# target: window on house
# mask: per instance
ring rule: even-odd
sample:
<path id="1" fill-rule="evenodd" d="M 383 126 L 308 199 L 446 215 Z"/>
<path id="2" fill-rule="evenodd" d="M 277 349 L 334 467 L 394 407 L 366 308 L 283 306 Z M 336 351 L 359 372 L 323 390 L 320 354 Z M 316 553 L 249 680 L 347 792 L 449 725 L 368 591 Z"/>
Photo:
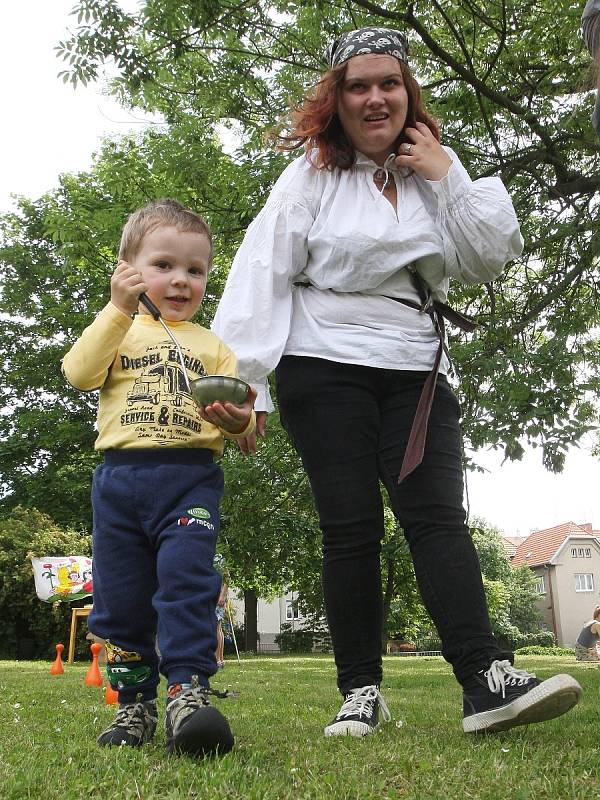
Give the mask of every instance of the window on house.
<path id="1" fill-rule="evenodd" d="M 585 552 L 583 547 L 579 547 L 581 548 L 578 548 L 578 557 L 582 558 L 585 556 Z"/>
<path id="2" fill-rule="evenodd" d="M 591 548 L 585 548 L 585 557 L 587 558 L 591 558 Z"/>
<path id="3" fill-rule="evenodd" d="M 541 575 L 536 577 L 535 582 L 535 589 L 538 594 L 546 594 L 545 580 L 545 576 Z"/>
<path id="4" fill-rule="evenodd" d="M 294 601 L 286 601 L 286 620 L 292 620 L 299 619 L 299 613 L 297 605 Z"/>
<path id="5" fill-rule="evenodd" d="M 577 548 L 572 548 L 571 553 L 573 558 L 576 558 L 577 556 Z"/>
<path id="6" fill-rule="evenodd" d="M 594 591 L 593 580 L 593 573 L 583 573 L 581 574 L 575 574 L 575 588 L 576 592 L 590 592 Z"/>

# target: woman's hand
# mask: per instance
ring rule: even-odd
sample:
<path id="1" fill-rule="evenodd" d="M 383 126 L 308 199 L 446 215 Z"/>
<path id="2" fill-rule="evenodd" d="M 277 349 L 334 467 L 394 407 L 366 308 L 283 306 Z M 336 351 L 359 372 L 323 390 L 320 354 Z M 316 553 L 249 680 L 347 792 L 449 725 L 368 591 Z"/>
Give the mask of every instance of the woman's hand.
<path id="1" fill-rule="evenodd" d="M 128 316 L 131 316 L 138 311 L 140 293 L 147 291 L 147 287 L 138 269 L 123 261 L 119 261 L 111 278 L 111 303 Z"/>
<path id="2" fill-rule="evenodd" d="M 434 181 L 439 181 L 447 175 L 452 160 L 435 137 L 427 125 L 418 121 L 415 128 L 406 127 L 404 132 L 411 142 L 401 144 L 395 162 L 398 167 L 407 167 L 411 169 L 424 179 Z"/>
<path id="3" fill-rule="evenodd" d="M 215 402 L 208 405 L 199 407 L 200 416 L 205 420 L 234 435 L 242 432 L 248 426 L 257 393 L 251 386 L 246 399 L 242 405 L 238 405 L 228 402 Z M 241 452 L 246 452 L 240 443 L 252 438 L 248 436 L 239 440 Z M 254 440 L 254 449 L 248 452 L 256 452 L 256 444 Z M 258 414 L 266 412 L 257 412 L 257 429 L 258 427 Z"/>

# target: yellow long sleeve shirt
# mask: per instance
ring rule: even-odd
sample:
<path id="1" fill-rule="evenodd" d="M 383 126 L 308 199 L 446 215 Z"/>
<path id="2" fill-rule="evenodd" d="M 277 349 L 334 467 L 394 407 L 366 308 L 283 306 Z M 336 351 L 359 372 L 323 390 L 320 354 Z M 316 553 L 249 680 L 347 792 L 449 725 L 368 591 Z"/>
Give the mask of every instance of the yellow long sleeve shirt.
<path id="1" fill-rule="evenodd" d="M 194 401 L 188 392 L 176 349 L 160 324 L 149 315 L 137 315 L 132 320 L 109 302 L 64 357 L 62 363 L 63 373 L 71 385 L 83 391 L 99 390 L 96 449 L 178 447 L 209 448 L 219 455 L 223 452 L 223 435 L 233 438 L 249 435 L 255 428 L 254 412 L 246 430 L 235 436 L 203 420 Z M 237 376 L 236 356 L 216 335 L 196 323 L 168 321 L 169 326 L 180 344 L 190 379 L 212 374 Z"/>

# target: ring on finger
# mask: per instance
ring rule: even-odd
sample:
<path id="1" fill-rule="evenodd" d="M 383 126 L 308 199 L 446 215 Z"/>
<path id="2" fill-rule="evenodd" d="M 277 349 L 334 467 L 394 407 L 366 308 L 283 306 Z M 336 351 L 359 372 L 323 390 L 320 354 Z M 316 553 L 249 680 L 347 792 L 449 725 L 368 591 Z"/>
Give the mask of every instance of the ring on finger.
<path id="1" fill-rule="evenodd" d="M 404 146 L 404 151 L 408 156 L 411 152 L 413 147 L 413 144 L 411 143 L 405 143 Z"/>

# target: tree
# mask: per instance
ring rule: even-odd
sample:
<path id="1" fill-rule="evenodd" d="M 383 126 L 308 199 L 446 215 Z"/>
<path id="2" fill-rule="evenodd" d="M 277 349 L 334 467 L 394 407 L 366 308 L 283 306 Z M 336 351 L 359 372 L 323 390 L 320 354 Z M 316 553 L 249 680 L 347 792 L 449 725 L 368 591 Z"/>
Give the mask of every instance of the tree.
<path id="1" fill-rule="evenodd" d="M 474 542 L 480 561 L 492 627 L 494 633 L 501 645 L 510 649 L 529 643 L 534 644 L 535 636 L 540 634 L 539 624 L 541 616 L 536 606 L 537 595 L 534 576 L 528 566 L 511 567 L 500 531 L 481 519 L 474 519 L 471 528 Z"/>
<path id="2" fill-rule="evenodd" d="M 488 4 L 472 0 L 398 2 L 392 6 L 367 0 L 324 0 L 316 4 L 285 2 L 232 3 L 228 0 L 189 4 L 145 2 L 136 14 L 124 13 L 115 0 L 80 0 L 77 9 L 79 28 L 60 47 L 69 64 L 63 78 L 74 82 L 94 79 L 104 61 L 113 60 L 118 71 L 112 89 L 125 103 L 163 114 L 169 123 L 185 121 L 201 129 L 233 126 L 241 138 L 240 158 L 260 161 L 266 191 L 280 163 L 265 154 L 262 135 L 323 69 L 323 46 L 341 30 L 367 23 L 401 27 L 411 33 L 412 61 L 433 110 L 442 120 L 444 141 L 452 146 L 476 177 L 500 175 L 511 191 L 525 238 L 525 253 L 500 279 L 484 287 L 453 287 L 453 303 L 477 315 L 482 324 L 477 335 L 452 334 L 452 353 L 461 388 L 465 435 L 475 449 L 487 444 L 503 448 L 509 459 L 522 457 L 523 441 L 542 446 L 545 466 L 560 471 L 566 450 L 597 421 L 600 351 L 594 331 L 599 323 L 597 241 L 599 226 L 600 150 L 589 120 L 592 108 L 590 59 L 579 41 L 580 7 L 564 0 Z"/>
<path id="3" fill-rule="evenodd" d="M 388 505 L 384 509 L 385 535 L 382 547 L 383 613 L 382 634 L 382 652 L 386 652 L 388 639 L 397 638 L 414 643 L 426 636 L 433 628 L 433 623 L 423 604 L 417 584 L 413 563 L 403 530 Z"/>
<path id="4" fill-rule="evenodd" d="M 152 198 L 173 194 L 193 207 L 201 207 L 216 233 L 215 261 L 199 320 L 208 324 L 220 295 L 233 251 L 247 223 L 247 210 L 242 202 L 239 214 L 233 206 L 231 169 L 233 163 L 210 138 L 186 137 L 178 128 L 167 135 L 150 129 L 142 138 L 107 141 L 89 173 L 62 176 L 60 187 L 36 201 L 21 200 L 17 211 L 0 218 L 0 262 L 3 268 L 0 283 L 0 354 L 6 367 L 1 378 L 5 412 L 0 418 L 0 482 L 5 509 L 19 504 L 47 509 L 60 524 L 91 527 L 90 488 L 91 474 L 99 459 L 93 450 L 96 395 L 71 390 L 59 371 L 60 357 L 109 298 L 109 278 L 114 268 L 121 228 L 129 213 Z M 250 176 L 243 184 L 246 203 L 256 194 L 256 181 Z"/>
<path id="5" fill-rule="evenodd" d="M 256 603 L 258 597 L 274 597 L 290 589 L 300 591 L 306 605 L 312 607 L 318 617 L 323 615 L 323 602 L 320 584 L 320 534 L 308 482 L 298 458 L 274 414 L 270 415 L 268 437 L 262 442 L 256 457 L 246 458 L 234 447 L 228 448 L 223 463 L 226 476 L 226 489 L 222 507 L 224 525 L 219 545 L 228 565 L 228 576 L 231 584 L 244 592 L 246 611 L 246 649 L 256 650 Z"/>
<path id="6" fill-rule="evenodd" d="M 55 643 L 65 640 L 69 625 L 70 607 L 68 603 L 43 604 L 36 596 L 31 561 L 31 556 L 89 555 L 91 546 L 90 538 L 87 534 L 71 529 L 59 527 L 49 516 L 37 510 L 17 507 L 0 522 L 0 655 L 10 658 L 19 655 L 24 643 L 28 643 L 31 652 L 22 652 L 23 657 L 48 657 Z"/>
<path id="7" fill-rule="evenodd" d="M 453 286 L 453 304 L 477 315 L 483 324 L 475 335 L 450 334 L 466 439 L 475 449 L 487 444 L 503 448 L 508 458 L 520 458 L 524 440 L 543 447 L 547 468 L 560 469 L 567 446 L 577 441 L 597 418 L 600 354 L 596 333 L 598 324 L 598 201 L 600 151 L 588 118 L 591 111 L 589 60 L 581 48 L 573 55 L 580 10 L 564 0 L 486 5 L 473 0 L 381 4 L 360 0 L 320 3 L 205 0 L 201 3 L 145 2 L 135 14 L 124 13 L 116 0 L 81 0 L 76 9 L 79 28 L 61 47 L 69 65 L 64 77 L 75 82 L 94 78 L 103 62 L 113 59 L 118 73 L 111 87 L 124 104 L 162 113 L 166 123 L 137 137 L 106 141 L 88 173 L 62 176 L 59 188 L 35 202 L 22 200 L 17 211 L 0 219 L 0 352 L 6 365 L 1 384 L 6 410 L 0 417 L 1 509 L 5 514 L 19 503 L 50 511 L 59 525 L 90 527 L 89 485 L 97 457 L 92 451 L 95 398 L 68 388 L 58 370 L 60 356 L 105 301 L 122 223 L 129 212 L 153 198 L 172 194 L 205 214 L 216 236 L 215 265 L 199 320 L 210 321 L 236 248 L 288 158 L 266 146 L 263 136 L 321 71 L 323 46 L 340 30 L 367 23 L 396 25 L 411 32 L 413 63 L 432 109 L 442 119 L 443 135 L 476 177 L 500 175 L 511 191 L 525 235 L 526 253 L 498 280 L 487 286 Z M 320 607 L 318 535 L 306 482 L 289 447 L 279 460 L 284 437 L 274 423 L 257 465 L 260 482 L 231 447 L 225 461 L 235 491 L 224 502 L 232 568 L 248 593 L 273 591 L 285 584 L 298 589 L 316 615 Z M 410 562 L 399 530 L 391 526 L 384 547 L 385 601 L 397 633 L 408 635 L 420 611 L 414 599 Z M 236 132 L 236 152 L 223 146 L 223 128 Z M 233 497 L 243 500 L 246 515 L 238 510 Z"/>

